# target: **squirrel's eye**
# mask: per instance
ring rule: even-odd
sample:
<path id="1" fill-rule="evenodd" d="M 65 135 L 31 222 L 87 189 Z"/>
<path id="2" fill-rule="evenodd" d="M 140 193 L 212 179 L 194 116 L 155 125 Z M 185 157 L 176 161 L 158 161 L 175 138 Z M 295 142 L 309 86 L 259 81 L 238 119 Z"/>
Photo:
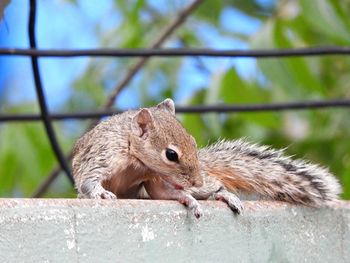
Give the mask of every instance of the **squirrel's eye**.
<path id="1" fill-rule="evenodd" d="M 166 156 L 169 161 L 177 162 L 178 160 L 178 155 L 174 150 L 167 148 L 165 152 Z"/>

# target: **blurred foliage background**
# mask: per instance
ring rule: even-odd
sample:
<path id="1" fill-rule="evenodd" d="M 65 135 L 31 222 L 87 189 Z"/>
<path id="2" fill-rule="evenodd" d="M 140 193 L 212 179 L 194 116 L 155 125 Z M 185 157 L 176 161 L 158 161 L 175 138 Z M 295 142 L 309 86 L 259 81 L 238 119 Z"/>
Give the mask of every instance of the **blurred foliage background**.
<path id="1" fill-rule="evenodd" d="M 115 106 L 122 109 L 124 104 L 136 107 L 152 105 L 167 97 L 174 98 L 178 105 L 225 103 L 265 103 L 315 99 L 350 98 L 350 56 L 327 56 L 323 57 L 308 57 L 264 59 L 202 58 L 152 58 L 116 100 Z M 331 45 L 350 45 L 350 1 L 326 0 L 298 0 L 264 1 L 253 0 L 213 1 L 208 0 L 203 2 L 184 24 L 169 38 L 164 47 L 248 48 L 289 48 Z M 343 184 L 343 198 L 350 199 L 350 126 L 349 109 L 323 109 L 298 111 L 219 114 L 183 114 L 178 116 L 188 131 L 195 136 L 199 145 L 204 146 L 220 138 L 232 139 L 242 137 L 278 148 L 288 147 L 286 153 L 328 166 Z M 56 164 L 42 124 L 38 122 L 24 123 L 0 123 L 0 197 L 29 197 Z M 191 1 L 156 1 L 138 0 L 128 1 L 114 0 L 109 15 L 118 15 L 118 22 L 106 30 L 97 23 L 89 26 L 99 40 L 98 47 L 124 48 L 139 48 L 148 47 L 164 27 L 172 21 L 178 11 L 188 5 Z M 99 109 L 115 86 L 136 58 L 89 58 L 85 70 L 71 80 L 69 91 L 60 105 L 54 107 L 54 111 L 69 112 Z M 89 121 L 67 121 L 55 122 L 55 128 L 64 151 L 69 152 L 75 141 L 85 130 Z M 11 86 L 0 97 L 0 113 L 13 113 L 38 112 L 36 101 L 21 101 L 14 103 L 9 99 Z M 75 197 L 75 191 L 62 174 L 50 188 L 46 197 Z M 59 5 L 81 9 L 80 1 L 61 1 Z M 255 25 L 255 30 L 245 30 L 250 23 Z M 70 48 L 60 42 L 55 48 Z M 60 12 L 56 14 L 63 19 L 65 14 Z"/>

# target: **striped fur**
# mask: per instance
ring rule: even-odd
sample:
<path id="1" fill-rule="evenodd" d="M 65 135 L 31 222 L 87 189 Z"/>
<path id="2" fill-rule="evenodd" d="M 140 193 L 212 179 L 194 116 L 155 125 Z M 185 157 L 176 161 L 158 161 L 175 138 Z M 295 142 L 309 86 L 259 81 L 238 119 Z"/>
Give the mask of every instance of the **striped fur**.
<path id="1" fill-rule="evenodd" d="M 216 178 L 231 192 L 240 192 L 246 194 L 260 195 L 264 197 L 312 206 L 319 206 L 337 200 L 341 190 L 341 188 L 337 180 L 326 168 L 298 159 L 294 160 L 290 157 L 283 155 L 285 151 L 271 149 L 270 147 L 251 144 L 241 139 L 240 140 L 230 141 L 222 140 L 208 147 L 199 150 L 199 159 L 201 166 L 204 175 Z"/>

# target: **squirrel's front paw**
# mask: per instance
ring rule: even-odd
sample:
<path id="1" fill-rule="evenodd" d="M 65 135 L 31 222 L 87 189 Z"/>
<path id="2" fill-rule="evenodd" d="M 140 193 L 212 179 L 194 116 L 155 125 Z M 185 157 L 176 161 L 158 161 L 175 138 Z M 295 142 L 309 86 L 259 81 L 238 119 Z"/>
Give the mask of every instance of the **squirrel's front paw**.
<path id="1" fill-rule="evenodd" d="M 200 205 L 196 199 L 190 195 L 186 195 L 186 196 L 181 198 L 179 201 L 181 203 L 185 205 L 190 209 L 192 210 L 196 218 L 200 218 L 202 215 L 203 214 L 201 209 L 200 206 Z"/>
<path id="2" fill-rule="evenodd" d="M 220 190 L 214 194 L 214 198 L 217 200 L 223 201 L 223 202 L 227 203 L 227 204 L 234 213 L 241 214 L 243 210 L 243 206 L 242 203 L 238 197 L 234 194 L 224 189 L 222 189 Z"/>
<path id="3" fill-rule="evenodd" d="M 203 213 L 198 203 L 198 206 L 192 208 L 194 214 L 197 219 L 199 219 L 203 214 Z"/>
<path id="4" fill-rule="evenodd" d="M 104 189 L 99 189 L 98 191 L 94 191 L 90 194 L 90 198 L 97 199 L 117 199 L 116 195 L 111 192 Z"/>

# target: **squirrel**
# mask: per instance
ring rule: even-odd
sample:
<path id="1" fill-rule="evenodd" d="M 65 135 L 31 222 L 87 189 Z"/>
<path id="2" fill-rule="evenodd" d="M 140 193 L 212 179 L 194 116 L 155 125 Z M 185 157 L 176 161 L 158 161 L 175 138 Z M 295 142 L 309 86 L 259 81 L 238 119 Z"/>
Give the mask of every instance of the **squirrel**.
<path id="1" fill-rule="evenodd" d="M 167 99 L 153 107 L 131 110 L 113 116 L 101 122 L 79 139 L 74 146 L 72 164 L 75 183 L 79 198 L 107 199 L 124 198 L 145 198 L 171 200 L 177 200 L 193 211 L 194 215 L 198 218 L 203 214 L 197 200 L 212 198 L 226 202 L 234 213 L 242 213 L 243 206 L 237 194 L 257 194 L 262 197 L 315 207 L 331 204 L 337 200 L 341 190 L 340 186 L 336 178 L 325 168 L 300 160 L 294 160 L 284 155 L 283 150 L 274 150 L 269 147 L 249 143 L 241 139 L 232 141 L 223 140 L 205 148 L 197 149 L 196 142 L 175 117 L 175 105 L 171 99 Z"/>

